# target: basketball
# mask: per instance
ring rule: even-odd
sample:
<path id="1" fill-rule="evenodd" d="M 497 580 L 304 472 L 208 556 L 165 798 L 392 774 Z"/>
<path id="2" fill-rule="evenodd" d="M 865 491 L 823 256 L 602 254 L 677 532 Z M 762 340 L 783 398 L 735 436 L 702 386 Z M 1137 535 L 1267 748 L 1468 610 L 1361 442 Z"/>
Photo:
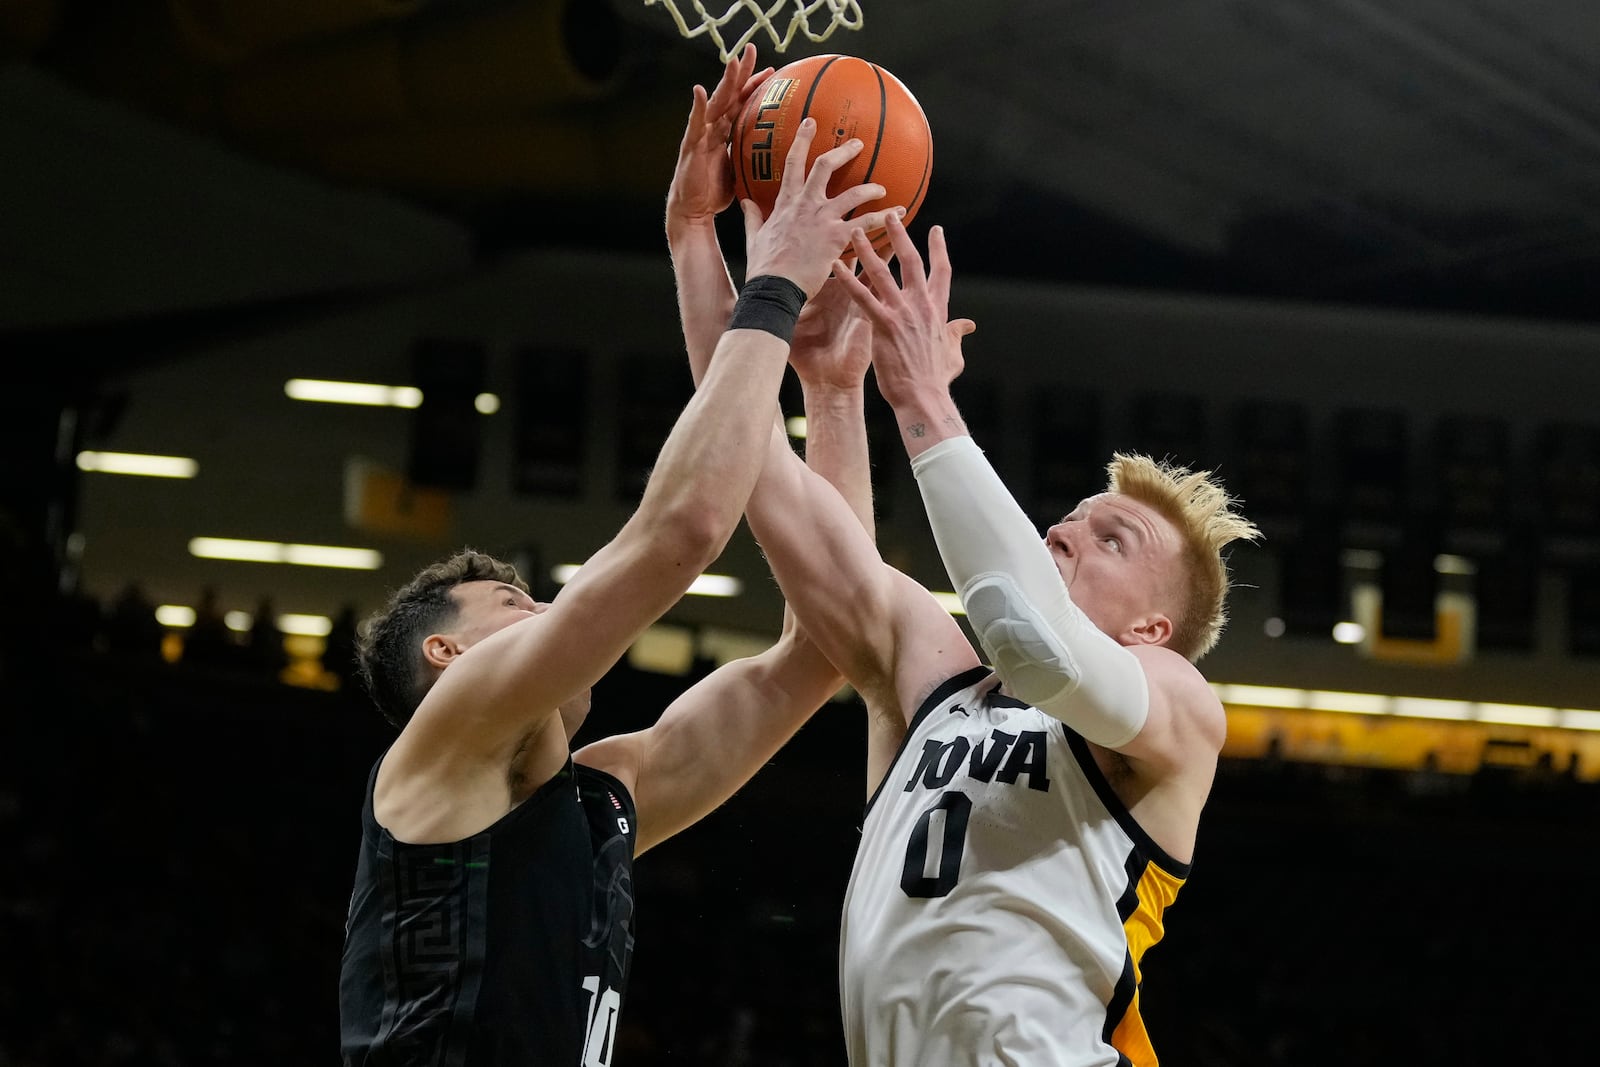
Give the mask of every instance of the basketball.
<path id="1" fill-rule="evenodd" d="M 927 117 L 913 94 L 889 70 L 863 59 L 837 53 L 802 58 L 775 71 L 749 98 L 734 127 L 730 146 L 736 198 L 752 200 L 769 215 L 778 191 L 789 146 L 802 119 L 811 115 L 819 126 L 806 162 L 807 170 L 819 155 L 853 137 L 863 141 L 863 150 L 831 179 L 828 194 L 833 195 L 852 185 L 870 181 L 884 186 L 887 195 L 858 208 L 855 215 L 902 204 L 906 209 L 905 222 L 909 224 L 923 202 L 931 175 L 932 137 Z M 882 227 L 867 235 L 876 248 L 887 245 L 887 232 Z"/>

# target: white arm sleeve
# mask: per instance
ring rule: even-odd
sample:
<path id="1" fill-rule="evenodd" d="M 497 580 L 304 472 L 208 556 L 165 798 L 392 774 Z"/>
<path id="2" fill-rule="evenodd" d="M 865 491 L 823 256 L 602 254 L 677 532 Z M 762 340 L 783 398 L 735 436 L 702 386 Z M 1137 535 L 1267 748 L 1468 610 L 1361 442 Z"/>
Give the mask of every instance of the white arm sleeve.
<path id="1" fill-rule="evenodd" d="M 1117 749 L 1135 739 L 1145 723 L 1149 705 L 1147 681 L 1138 658 L 1098 629 L 1074 603 L 1043 541 L 971 437 L 945 439 L 911 460 L 938 549 L 974 630 L 994 669 L 1015 696 L 1058 718 L 1095 744 Z"/>

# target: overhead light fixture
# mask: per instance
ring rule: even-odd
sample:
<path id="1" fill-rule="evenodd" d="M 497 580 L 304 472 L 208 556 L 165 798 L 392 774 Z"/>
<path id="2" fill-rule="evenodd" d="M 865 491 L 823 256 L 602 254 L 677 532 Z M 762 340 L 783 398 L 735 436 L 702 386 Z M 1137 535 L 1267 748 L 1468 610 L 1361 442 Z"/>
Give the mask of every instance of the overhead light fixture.
<path id="1" fill-rule="evenodd" d="M 319 615 L 284 613 L 274 617 L 273 621 L 277 630 L 285 636 L 303 636 L 322 637 L 331 632 L 332 623 L 330 617 Z M 253 613 L 241 610 L 228 611 L 224 617 L 225 624 L 230 630 L 242 634 L 250 632 L 257 620 Z"/>
<path id="2" fill-rule="evenodd" d="M 1388 699 L 1387 695 L 1333 691 L 1314 691 L 1307 692 L 1305 705 L 1309 710 L 1334 711 L 1350 714 L 1378 715 L 1387 713 Z"/>
<path id="3" fill-rule="evenodd" d="M 687 592 L 690 595 L 714 597 L 733 597 L 741 594 L 743 583 L 734 576 L 706 573 L 699 576 L 692 582 Z M 576 575 L 580 565 L 572 564 L 561 564 L 553 567 L 550 573 L 553 580 L 564 585 Z"/>
<path id="4" fill-rule="evenodd" d="M 160 624 L 168 628 L 181 629 L 190 627 L 195 623 L 196 613 L 192 607 L 184 605 L 172 605 L 168 604 L 158 606 L 155 611 L 155 617 Z"/>
<path id="5" fill-rule="evenodd" d="M 952 591 L 932 591 L 933 598 L 950 614 L 964 616 L 965 612 L 964 606 L 958 594 Z"/>
<path id="6" fill-rule="evenodd" d="M 1332 628 L 1332 638 L 1336 643 L 1350 645 L 1360 644 L 1366 638 L 1367 630 L 1365 626 L 1358 622 L 1352 621 L 1341 621 Z"/>
<path id="7" fill-rule="evenodd" d="M 189 457 L 98 451 L 81 451 L 76 458 L 76 465 L 82 471 L 126 475 L 186 479 L 194 478 L 198 471 L 198 463 Z"/>
<path id="8" fill-rule="evenodd" d="M 1600 731 L 1600 710 L 1563 708 L 1559 709 L 1559 721 L 1561 726 L 1568 729 L 1576 729 Z"/>
<path id="9" fill-rule="evenodd" d="M 382 567 L 382 554 L 372 549 L 205 537 L 197 537 L 190 540 L 188 547 L 191 554 L 199 558 L 361 570 L 375 570 Z"/>
<path id="10" fill-rule="evenodd" d="M 1221 683 L 1212 683 L 1212 689 L 1225 704 L 1265 708 L 1298 709 L 1370 716 L 1461 721 L 1501 725 L 1600 731 L 1600 710 L 1465 701 L 1382 694 L 1327 691 Z"/>
<path id="11" fill-rule="evenodd" d="M 285 382 L 285 394 L 292 399 L 304 401 L 369 406 L 383 406 L 414 409 L 422 405 L 423 395 L 420 389 L 410 386 L 393 386 L 380 384 L 295 378 Z"/>
<path id="12" fill-rule="evenodd" d="M 1456 720 L 1464 721 L 1475 717 L 1473 713 L 1473 705 L 1468 701 L 1417 697 L 1395 697 L 1392 705 L 1394 713 L 1403 717 Z"/>
<path id="13" fill-rule="evenodd" d="M 1212 688 L 1223 702 L 1275 708 L 1304 708 L 1308 705 L 1309 691 L 1295 688 L 1261 686 L 1245 684 L 1229 684 L 1213 683 Z"/>
<path id="14" fill-rule="evenodd" d="M 301 636 L 325 637 L 332 631 L 332 618 L 318 614 L 285 613 L 276 617 L 277 628 L 286 635 Z"/>
<path id="15" fill-rule="evenodd" d="M 332 631 L 332 621 L 327 615 L 284 613 L 276 617 L 275 621 L 278 629 L 287 636 L 301 636 L 324 637 Z M 187 605 L 165 604 L 155 608 L 155 617 L 160 624 L 171 629 L 187 629 L 194 625 L 197 615 L 193 607 Z M 233 632 L 248 633 L 255 619 L 250 613 L 242 611 L 229 611 L 224 618 L 225 625 Z"/>
<path id="16" fill-rule="evenodd" d="M 1477 708 L 1477 717 L 1480 721 L 1511 725 L 1538 727 L 1556 727 L 1560 720 L 1560 710 L 1552 707 L 1527 706 L 1492 703 L 1478 703 Z"/>

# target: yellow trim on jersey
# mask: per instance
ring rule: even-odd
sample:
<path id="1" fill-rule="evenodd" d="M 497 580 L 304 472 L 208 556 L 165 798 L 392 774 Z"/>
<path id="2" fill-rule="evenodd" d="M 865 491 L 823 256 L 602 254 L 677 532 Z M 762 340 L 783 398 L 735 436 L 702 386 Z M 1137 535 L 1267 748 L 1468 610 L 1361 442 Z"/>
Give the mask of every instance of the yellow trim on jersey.
<path id="1" fill-rule="evenodd" d="M 1157 1067 L 1158 1061 L 1142 1017 L 1139 992 L 1142 982 L 1141 961 L 1146 951 L 1160 940 L 1164 933 L 1163 916 L 1185 881 L 1148 862 L 1136 886 L 1138 905 L 1123 925 L 1133 972 L 1134 992 L 1127 1009 L 1112 1034 L 1111 1044 L 1137 1067 Z"/>

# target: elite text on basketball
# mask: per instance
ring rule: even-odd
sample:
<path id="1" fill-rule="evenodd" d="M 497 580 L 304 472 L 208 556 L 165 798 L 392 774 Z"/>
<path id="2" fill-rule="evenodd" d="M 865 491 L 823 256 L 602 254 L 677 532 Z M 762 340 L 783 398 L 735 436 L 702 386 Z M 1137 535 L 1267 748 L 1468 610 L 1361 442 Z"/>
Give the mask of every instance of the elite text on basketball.
<path id="1" fill-rule="evenodd" d="M 775 79 L 766 89 L 758 107 L 758 116 L 755 125 L 756 130 L 763 131 L 764 137 L 750 144 L 751 156 L 750 160 L 752 179 L 759 181 L 771 181 L 774 177 L 772 145 L 777 120 L 767 117 L 765 113 L 779 109 L 784 98 L 795 83 L 794 79 Z"/>

